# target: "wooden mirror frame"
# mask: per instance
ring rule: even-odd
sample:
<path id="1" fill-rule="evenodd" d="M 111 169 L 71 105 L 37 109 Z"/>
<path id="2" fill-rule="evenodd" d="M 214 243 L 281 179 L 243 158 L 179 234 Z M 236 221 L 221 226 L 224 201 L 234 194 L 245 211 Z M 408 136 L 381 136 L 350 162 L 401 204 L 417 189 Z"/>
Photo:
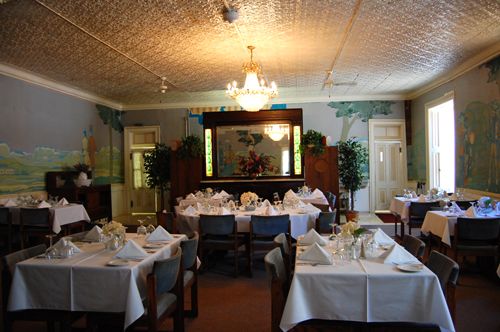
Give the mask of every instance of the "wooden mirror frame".
<path id="1" fill-rule="evenodd" d="M 249 177 L 226 177 L 219 178 L 218 172 L 217 139 L 217 128 L 221 126 L 228 126 L 235 125 L 240 126 L 262 124 L 289 124 L 291 129 L 290 138 L 290 175 L 286 176 L 282 175 L 278 176 L 266 176 L 261 178 L 266 179 L 300 179 L 304 177 L 304 163 L 303 158 L 298 149 L 303 131 L 302 109 L 285 109 L 283 110 L 262 110 L 258 112 L 235 111 L 233 112 L 209 112 L 203 114 L 203 121 L 205 144 L 205 158 L 203 164 L 203 180 L 231 180 L 235 181 L 252 179 Z"/>

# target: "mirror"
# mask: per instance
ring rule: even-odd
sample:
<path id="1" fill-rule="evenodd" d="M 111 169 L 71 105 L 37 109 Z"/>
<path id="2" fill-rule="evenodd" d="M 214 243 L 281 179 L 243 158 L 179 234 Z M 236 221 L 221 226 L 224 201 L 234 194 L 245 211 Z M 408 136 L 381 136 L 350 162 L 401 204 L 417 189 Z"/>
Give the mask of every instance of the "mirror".
<path id="1" fill-rule="evenodd" d="M 216 140 L 218 151 L 218 159 L 217 170 L 219 178 L 226 177 L 250 177 L 254 178 L 257 176 L 290 176 L 290 125 L 286 123 L 279 123 L 277 124 L 261 124 L 241 126 L 221 126 L 217 127 Z"/>

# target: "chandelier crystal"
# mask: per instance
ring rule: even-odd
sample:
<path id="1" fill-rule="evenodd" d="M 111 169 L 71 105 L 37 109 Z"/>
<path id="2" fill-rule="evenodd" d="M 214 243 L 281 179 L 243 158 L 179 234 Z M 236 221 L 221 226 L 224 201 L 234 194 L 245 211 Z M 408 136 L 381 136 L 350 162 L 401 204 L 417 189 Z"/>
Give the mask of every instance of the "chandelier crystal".
<path id="1" fill-rule="evenodd" d="M 237 88 L 237 82 L 229 83 L 227 87 L 226 94 L 233 99 L 235 99 L 241 107 L 247 111 L 256 112 L 260 110 L 272 98 L 278 95 L 277 87 L 274 80 L 269 87 L 268 87 L 263 79 L 259 80 L 259 76 L 261 73 L 261 68 L 259 64 L 253 61 L 253 54 L 254 46 L 248 46 L 250 53 L 250 62 L 243 64 L 243 72 L 247 74 L 243 88 Z"/>

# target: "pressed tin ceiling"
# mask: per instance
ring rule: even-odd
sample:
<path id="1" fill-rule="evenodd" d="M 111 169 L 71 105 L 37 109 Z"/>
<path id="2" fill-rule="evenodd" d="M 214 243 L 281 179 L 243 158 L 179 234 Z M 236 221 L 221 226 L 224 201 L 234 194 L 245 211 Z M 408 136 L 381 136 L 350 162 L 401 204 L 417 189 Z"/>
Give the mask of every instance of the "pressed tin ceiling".
<path id="1" fill-rule="evenodd" d="M 227 83 L 236 80 L 242 85 L 244 77 L 240 66 L 249 59 L 246 45 L 257 46 L 253 56 L 262 66 L 265 77 L 277 83 L 280 95 L 273 103 L 331 100 L 378 99 L 402 99 L 410 97 L 474 59 L 476 64 L 500 52 L 500 0 L 451 1 L 447 0 L 342 0 L 332 1 L 310 0 L 199 0 L 195 1 L 129 0 L 102 1 L 56 0 L 10 0 L 0 6 L 0 72 L 27 79 L 26 72 L 91 96 L 97 96 L 124 109 L 139 108 L 233 105 L 233 101 L 226 97 L 224 90 Z M 226 4 L 239 9 L 239 19 L 232 24 L 223 20 L 222 11 Z M 162 77 L 166 77 L 167 91 L 164 95 L 158 91 Z M 357 85 L 324 85 L 327 78 L 336 83 L 353 83 Z M 331 77 L 327 72 L 333 70 Z"/>

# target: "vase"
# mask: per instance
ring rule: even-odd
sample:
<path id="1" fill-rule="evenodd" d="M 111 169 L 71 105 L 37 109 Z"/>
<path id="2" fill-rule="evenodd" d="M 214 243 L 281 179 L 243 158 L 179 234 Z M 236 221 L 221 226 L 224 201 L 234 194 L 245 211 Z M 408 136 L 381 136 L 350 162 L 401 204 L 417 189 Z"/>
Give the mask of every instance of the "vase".
<path id="1" fill-rule="evenodd" d="M 112 235 L 111 237 L 105 244 L 106 249 L 113 251 L 118 249 L 120 246 L 120 241 L 119 236 L 115 234 L 116 235 Z"/>
<path id="2" fill-rule="evenodd" d="M 254 204 L 250 204 L 250 205 L 245 206 L 245 210 L 248 211 L 255 211 L 256 208 Z"/>

